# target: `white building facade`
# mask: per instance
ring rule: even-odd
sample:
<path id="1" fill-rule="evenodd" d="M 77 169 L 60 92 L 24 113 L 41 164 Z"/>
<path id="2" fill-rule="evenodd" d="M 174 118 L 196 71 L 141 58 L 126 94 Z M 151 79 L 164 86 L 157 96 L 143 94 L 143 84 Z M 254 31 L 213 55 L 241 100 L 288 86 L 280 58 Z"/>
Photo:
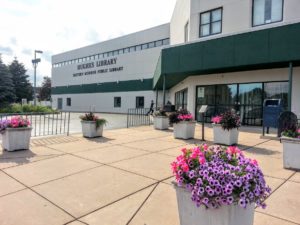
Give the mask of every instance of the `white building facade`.
<path id="1" fill-rule="evenodd" d="M 151 104 L 151 100 L 156 101 L 156 94 L 152 89 L 153 84 L 152 80 L 157 61 L 162 48 L 169 45 L 169 24 L 165 24 L 160 26 L 121 37 L 53 56 L 52 61 L 53 66 L 52 71 L 52 106 L 62 110 L 82 112 L 92 110 L 99 112 L 126 113 L 129 108 L 148 108 Z"/>
<path id="2" fill-rule="evenodd" d="M 203 105 L 208 105 L 207 122 L 214 115 L 229 109 L 235 109 L 240 113 L 243 124 L 254 125 L 261 125 L 264 99 L 281 99 L 285 110 L 291 110 L 300 117 L 300 5 L 299 0 L 177 0 L 170 24 L 164 25 L 123 37 L 54 56 L 53 57 L 53 96 L 54 105 L 60 105 L 63 98 L 63 110 L 86 111 L 90 105 L 95 105 L 96 111 L 105 112 L 126 112 L 128 108 L 147 107 L 153 99 L 159 107 L 169 101 L 177 107 L 185 107 L 199 120 L 198 110 Z M 79 62 L 62 66 L 58 65 L 63 61 L 88 56 L 102 52 L 125 48 L 144 43 L 155 43 L 143 51 L 134 51 L 127 54 L 108 55 L 107 59 L 112 59 L 113 65 L 103 67 L 114 68 L 124 67 L 119 71 L 81 76 L 80 72 L 92 70 L 87 66 L 77 67 L 85 63 Z M 114 107 L 115 97 L 121 97 L 121 108 Z M 165 44 L 156 47 L 155 41 L 165 40 Z M 90 60 L 97 64 L 100 58 Z M 68 106 L 68 98 L 71 98 L 71 106 Z M 144 105 L 137 102 L 144 101 Z"/>

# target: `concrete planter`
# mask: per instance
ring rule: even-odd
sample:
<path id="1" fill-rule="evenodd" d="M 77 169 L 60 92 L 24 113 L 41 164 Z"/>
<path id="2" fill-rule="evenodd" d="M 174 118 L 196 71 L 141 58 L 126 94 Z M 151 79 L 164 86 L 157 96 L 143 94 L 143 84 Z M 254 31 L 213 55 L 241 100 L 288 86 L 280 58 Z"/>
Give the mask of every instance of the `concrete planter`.
<path id="1" fill-rule="evenodd" d="M 22 150 L 26 150 L 29 149 L 31 134 L 32 127 L 21 127 L 19 128 L 6 128 L 3 134 L 2 135 L 2 148 L 8 151 Z"/>
<path id="2" fill-rule="evenodd" d="M 180 225 L 253 225 L 254 217 L 254 211 L 255 205 L 253 204 L 249 206 L 245 209 L 237 205 L 223 206 L 217 209 L 207 209 L 202 206 L 198 208 L 195 204 L 191 199 L 191 193 L 173 183 L 176 191 L 178 206 L 180 221 Z"/>
<path id="3" fill-rule="evenodd" d="M 296 138 L 283 137 L 282 136 L 281 141 L 283 144 L 283 162 L 284 168 L 293 169 L 300 169 L 300 139 Z"/>
<path id="4" fill-rule="evenodd" d="M 97 129 L 96 126 L 96 122 L 94 121 L 84 121 L 82 120 L 81 122 L 82 126 L 82 130 L 83 136 L 88 138 L 101 137 L 103 133 L 103 125 L 100 125 Z"/>
<path id="5" fill-rule="evenodd" d="M 194 138 L 195 131 L 195 127 L 196 123 L 195 121 L 180 121 L 182 122 L 172 124 L 174 128 L 173 135 L 174 133 L 174 138 L 183 139 L 189 139 Z"/>
<path id="6" fill-rule="evenodd" d="M 156 116 L 152 119 L 154 119 L 153 124 L 154 124 L 154 128 L 160 130 L 164 130 L 168 129 L 169 125 L 169 118 L 165 116 Z"/>
<path id="7" fill-rule="evenodd" d="M 212 124 L 213 128 L 213 142 L 217 144 L 230 145 L 236 144 L 238 143 L 238 139 L 239 133 L 238 129 L 236 128 L 229 130 L 224 130 L 220 124 Z"/>

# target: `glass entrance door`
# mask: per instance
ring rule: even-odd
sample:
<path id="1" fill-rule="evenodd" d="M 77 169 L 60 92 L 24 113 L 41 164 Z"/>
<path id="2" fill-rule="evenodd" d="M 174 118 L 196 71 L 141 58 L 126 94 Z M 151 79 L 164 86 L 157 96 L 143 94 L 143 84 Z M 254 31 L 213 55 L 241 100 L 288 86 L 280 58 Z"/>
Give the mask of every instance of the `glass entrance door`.
<path id="1" fill-rule="evenodd" d="M 237 84 L 228 84 L 230 85 L 224 84 L 226 85 L 216 85 L 197 87 L 197 98 L 196 102 L 197 106 L 196 108 L 197 112 L 199 111 L 202 105 L 208 105 L 208 109 L 205 116 L 205 122 L 210 122 L 211 118 L 212 117 L 216 115 L 227 111 L 232 109 L 237 110 L 237 93 L 238 88 Z M 198 112 L 197 116 L 197 120 L 200 121 L 202 120 Z"/>
<path id="2" fill-rule="evenodd" d="M 226 84 L 218 85 L 198 86 L 196 96 L 196 117 L 197 121 L 202 121 L 198 112 L 202 105 L 208 105 L 208 109 L 205 118 L 205 122 L 210 122 L 212 117 L 226 111 L 234 109 L 240 116 L 243 125 L 253 125 L 258 126 L 262 125 L 263 103 L 263 99 L 269 99 L 276 98 L 282 99 L 284 108 L 287 109 L 288 89 L 288 82 L 284 81 L 278 82 L 253 83 L 239 84 Z"/>
<path id="3" fill-rule="evenodd" d="M 239 91 L 237 106 L 237 112 L 239 112 L 241 119 L 242 124 L 247 125 L 261 125 L 262 123 L 262 114 L 263 92 L 263 84 L 261 83 L 250 83 L 248 84 L 239 84 L 239 88 L 238 93 Z"/>

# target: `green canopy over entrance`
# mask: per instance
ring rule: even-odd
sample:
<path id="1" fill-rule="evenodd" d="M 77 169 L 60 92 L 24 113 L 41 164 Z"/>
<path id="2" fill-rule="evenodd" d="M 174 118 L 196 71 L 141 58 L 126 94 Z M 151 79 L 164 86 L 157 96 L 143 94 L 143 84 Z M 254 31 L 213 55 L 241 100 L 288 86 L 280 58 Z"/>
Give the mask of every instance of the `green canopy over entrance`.
<path id="1" fill-rule="evenodd" d="M 153 89 L 163 90 L 164 77 L 165 75 L 165 89 L 169 89 L 189 76 L 241 71 L 263 69 L 278 68 L 289 67 L 289 63 L 293 63 L 293 66 L 300 65 L 300 23 L 272 28 L 245 33 L 222 37 L 214 39 L 176 46 L 163 49 L 159 58 L 153 80 Z"/>

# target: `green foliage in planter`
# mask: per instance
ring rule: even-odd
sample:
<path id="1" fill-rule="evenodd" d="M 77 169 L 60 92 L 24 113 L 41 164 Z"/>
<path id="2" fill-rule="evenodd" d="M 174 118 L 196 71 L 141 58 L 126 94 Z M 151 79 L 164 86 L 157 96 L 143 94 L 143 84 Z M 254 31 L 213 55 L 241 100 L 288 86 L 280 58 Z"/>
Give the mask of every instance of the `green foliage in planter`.
<path id="1" fill-rule="evenodd" d="M 240 123 L 240 117 L 235 113 L 231 111 L 229 111 L 222 114 L 221 115 L 221 119 L 220 124 L 221 124 L 223 129 L 226 130 L 230 130 L 235 128 L 239 128 L 241 124 Z"/>
<path id="2" fill-rule="evenodd" d="M 300 128 L 298 128 L 295 124 L 295 126 L 288 128 L 287 128 L 282 132 L 282 136 L 293 138 L 299 138 L 300 140 Z"/>
<path id="3" fill-rule="evenodd" d="M 165 111 L 162 109 L 155 111 L 153 115 L 154 117 L 158 116 L 167 117 L 166 111 Z"/>
<path id="4" fill-rule="evenodd" d="M 181 121 L 183 121 L 178 117 L 181 115 L 188 115 L 190 114 L 188 110 L 184 109 L 179 109 L 178 111 L 174 112 L 169 115 L 169 120 L 170 124 L 179 123 Z"/>
<path id="5" fill-rule="evenodd" d="M 97 128 L 102 125 L 106 125 L 107 124 L 107 120 L 103 118 L 99 118 L 98 116 L 94 115 L 94 113 L 90 112 L 89 113 L 85 113 L 85 114 L 80 116 L 80 119 L 84 121 L 92 121 L 96 122 L 96 128 Z"/>

